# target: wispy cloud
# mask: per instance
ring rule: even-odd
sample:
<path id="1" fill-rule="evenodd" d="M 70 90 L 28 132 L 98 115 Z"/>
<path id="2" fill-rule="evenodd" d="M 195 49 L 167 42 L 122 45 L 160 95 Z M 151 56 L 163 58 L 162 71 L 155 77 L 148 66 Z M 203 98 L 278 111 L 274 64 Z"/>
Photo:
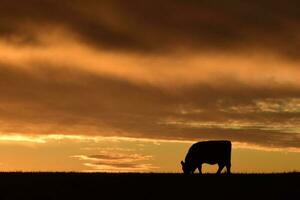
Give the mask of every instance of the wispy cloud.
<path id="1" fill-rule="evenodd" d="M 85 166 L 92 168 L 92 169 L 87 171 L 129 171 L 127 172 L 136 171 L 150 171 L 157 168 L 158 167 L 155 167 L 151 164 L 143 163 L 152 159 L 152 156 L 147 156 L 138 154 L 122 153 L 115 151 L 117 150 L 111 151 L 103 151 L 96 155 L 78 155 L 72 156 L 72 158 L 76 158 L 83 161 Z"/>

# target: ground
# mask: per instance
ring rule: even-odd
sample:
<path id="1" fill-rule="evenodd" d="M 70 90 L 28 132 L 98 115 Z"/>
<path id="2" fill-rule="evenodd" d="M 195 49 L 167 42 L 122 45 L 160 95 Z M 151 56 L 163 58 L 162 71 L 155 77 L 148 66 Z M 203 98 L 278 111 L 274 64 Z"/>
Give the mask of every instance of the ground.
<path id="1" fill-rule="evenodd" d="M 218 176 L 210 174 L 187 176 L 180 174 L 157 174 L 147 173 L 143 174 L 135 173 L 69 173 L 0 173 L 0 200 L 7 200 L 13 199 L 24 200 L 32 200 L 37 199 L 41 200 L 54 199 L 138 199 L 164 199 L 168 200 L 177 199 L 270 199 L 296 199 L 300 197 L 300 173 L 264 174 L 233 174 L 229 176 L 224 174 Z"/>

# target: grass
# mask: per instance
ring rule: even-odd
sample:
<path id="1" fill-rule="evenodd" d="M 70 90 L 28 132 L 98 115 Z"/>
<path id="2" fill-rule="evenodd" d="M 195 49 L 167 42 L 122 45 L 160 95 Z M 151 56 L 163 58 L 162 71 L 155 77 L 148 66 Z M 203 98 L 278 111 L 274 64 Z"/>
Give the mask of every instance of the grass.
<path id="1" fill-rule="evenodd" d="M 0 200 L 15 199 L 29 200 L 37 199 L 41 200 L 52 199 L 108 199 L 163 199 L 167 200 L 172 199 L 252 199 L 296 199 L 300 197 L 300 173 L 294 172 L 295 173 L 251 174 L 233 174 L 229 176 L 223 174 L 220 176 L 210 174 L 187 176 L 181 174 L 171 173 L 60 173 L 27 173 L 15 172 L 13 173 L 0 173 Z"/>

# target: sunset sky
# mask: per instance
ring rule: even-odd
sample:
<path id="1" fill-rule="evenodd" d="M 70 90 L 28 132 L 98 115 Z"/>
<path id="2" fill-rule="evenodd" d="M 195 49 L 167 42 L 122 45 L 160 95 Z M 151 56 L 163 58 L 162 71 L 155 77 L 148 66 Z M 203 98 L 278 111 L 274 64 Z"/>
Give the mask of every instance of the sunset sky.
<path id="1" fill-rule="evenodd" d="M 249 1 L 228 0 L 224 1 L 207 0 L 154 0 L 148 1 L 130 0 L 0 0 L 0 171 L 82 171 L 177 172 L 181 170 L 180 162 L 193 142 L 205 140 L 224 139 L 233 141 L 232 172 L 267 172 L 300 171 L 300 1 L 255 0 Z M 217 167 L 204 166 L 204 171 L 216 171 Z"/>

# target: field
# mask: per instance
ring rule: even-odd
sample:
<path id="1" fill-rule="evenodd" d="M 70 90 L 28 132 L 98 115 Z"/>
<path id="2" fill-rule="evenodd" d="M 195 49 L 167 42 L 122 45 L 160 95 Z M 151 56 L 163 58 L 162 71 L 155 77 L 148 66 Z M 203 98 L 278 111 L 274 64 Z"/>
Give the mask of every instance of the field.
<path id="1" fill-rule="evenodd" d="M 37 199 L 41 200 L 54 199 L 139 199 L 217 199 L 300 199 L 300 173 L 266 174 L 233 174 L 229 176 L 225 175 L 218 176 L 210 174 L 187 176 L 180 174 L 124 173 L 27 173 L 0 173 L 0 200 L 16 199 L 21 200 L 30 200 Z"/>

